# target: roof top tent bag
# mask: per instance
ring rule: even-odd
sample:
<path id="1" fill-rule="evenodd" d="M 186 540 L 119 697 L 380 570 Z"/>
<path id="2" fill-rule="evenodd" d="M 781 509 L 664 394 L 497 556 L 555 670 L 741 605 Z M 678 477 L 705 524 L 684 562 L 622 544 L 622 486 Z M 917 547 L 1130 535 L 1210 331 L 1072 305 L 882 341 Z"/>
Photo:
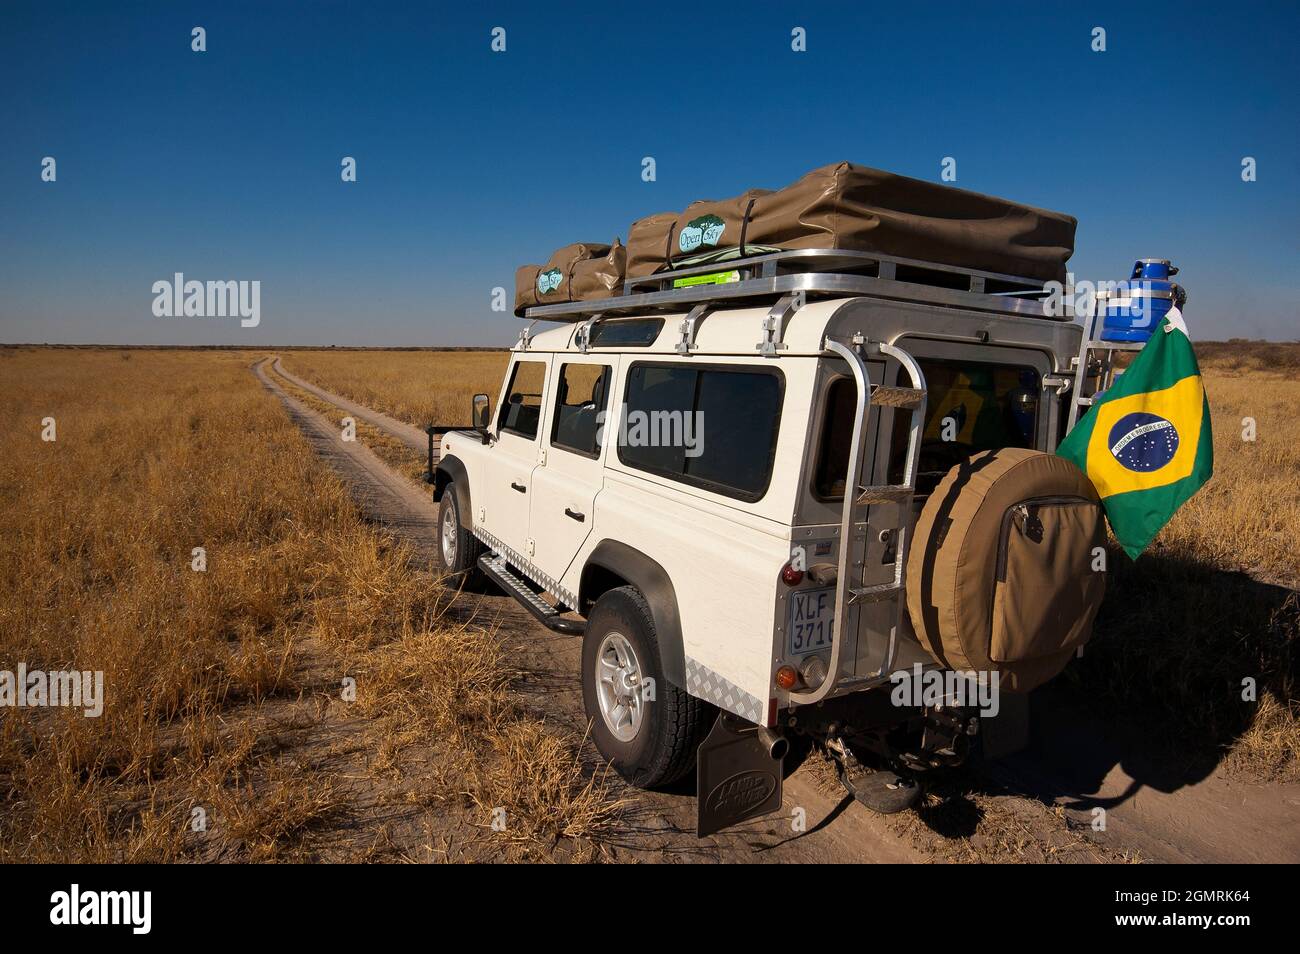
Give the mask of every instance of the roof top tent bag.
<path id="1" fill-rule="evenodd" d="M 752 190 L 731 200 L 696 202 L 680 215 L 665 213 L 638 221 L 630 232 L 628 277 L 644 277 L 689 255 L 736 247 L 742 256 L 777 249 L 824 248 L 854 250 L 1040 280 L 1065 280 L 1065 263 L 1072 253 L 1076 221 L 1072 216 L 843 162 L 816 169 L 779 191 Z"/>
<path id="2" fill-rule="evenodd" d="M 612 245 L 577 243 L 566 246 L 554 252 L 545 265 L 524 265 L 516 271 L 515 314 L 521 316 L 526 308 L 538 305 L 603 299 L 620 294 L 626 268 L 626 249 L 616 237 Z"/>
<path id="3" fill-rule="evenodd" d="M 635 221 L 630 228 L 627 255 L 627 278 L 637 278 L 652 274 L 662 268 L 672 258 L 670 244 L 674 237 L 679 214 L 675 212 L 663 212 L 644 217 Z"/>
<path id="4" fill-rule="evenodd" d="M 696 200 L 682 213 L 660 213 L 637 220 L 629 231 L 628 278 L 642 277 L 685 260 L 694 260 L 706 253 L 724 249 L 748 249 L 748 254 L 776 250 L 756 247 L 745 235 L 755 204 L 760 197 L 772 195 L 771 190 L 755 189 L 733 198 L 721 200 Z"/>

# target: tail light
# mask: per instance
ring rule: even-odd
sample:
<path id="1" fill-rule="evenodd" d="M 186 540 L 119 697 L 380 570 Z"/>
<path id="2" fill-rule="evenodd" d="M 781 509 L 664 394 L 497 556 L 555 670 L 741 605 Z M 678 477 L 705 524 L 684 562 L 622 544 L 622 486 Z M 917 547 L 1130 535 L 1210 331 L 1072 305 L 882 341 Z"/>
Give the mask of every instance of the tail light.
<path id="1" fill-rule="evenodd" d="M 803 570 L 795 568 L 790 561 L 781 569 L 781 578 L 783 583 L 790 587 L 796 586 L 803 581 L 805 574 Z"/>
<path id="2" fill-rule="evenodd" d="M 787 665 L 783 665 L 776 670 L 775 679 L 776 686 L 785 691 L 789 691 L 793 689 L 798 685 L 799 679 L 799 673 L 791 666 Z"/>

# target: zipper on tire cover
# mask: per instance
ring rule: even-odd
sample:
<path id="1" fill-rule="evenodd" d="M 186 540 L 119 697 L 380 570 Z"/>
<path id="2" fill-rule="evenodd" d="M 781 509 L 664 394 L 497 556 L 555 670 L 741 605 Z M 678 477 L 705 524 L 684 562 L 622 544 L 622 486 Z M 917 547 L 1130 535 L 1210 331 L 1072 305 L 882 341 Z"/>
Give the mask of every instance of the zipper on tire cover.
<path id="1" fill-rule="evenodd" d="M 1027 520 L 1030 514 L 1030 506 L 1039 507 L 1047 505 L 1065 505 L 1076 506 L 1081 504 L 1092 505 L 1092 501 L 1076 495 L 1059 495 L 1030 498 L 1021 501 L 1004 511 L 1000 526 L 998 551 L 995 575 L 995 584 L 1004 583 L 1007 565 L 1009 544 L 1010 528 L 1017 514 L 1021 515 L 1023 520 Z"/>

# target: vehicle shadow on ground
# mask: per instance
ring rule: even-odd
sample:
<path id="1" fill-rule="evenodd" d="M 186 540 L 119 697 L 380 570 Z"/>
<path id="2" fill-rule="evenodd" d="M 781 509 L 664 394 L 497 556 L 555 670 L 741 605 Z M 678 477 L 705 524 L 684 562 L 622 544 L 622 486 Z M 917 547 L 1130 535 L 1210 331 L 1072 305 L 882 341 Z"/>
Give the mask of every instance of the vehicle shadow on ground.
<path id="1" fill-rule="evenodd" d="M 1168 794 L 1211 777 L 1231 750 L 1265 775 L 1285 758 L 1266 737 L 1247 736 L 1266 696 L 1281 704 L 1260 718 L 1281 718 L 1300 681 L 1300 601 L 1295 590 L 1254 580 L 1245 573 L 1220 571 L 1201 562 L 1154 552 L 1135 563 L 1113 552 L 1107 595 L 1090 645 L 1062 676 L 1030 695 L 1031 732 L 1029 749 L 995 765 L 992 775 L 1041 800 L 1077 809 L 1110 808 L 1128 801 L 1144 787 Z M 1105 783 L 1118 765 L 1124 776 Z M 1252 679 L 1256 698 L 1243 698 Z"/>

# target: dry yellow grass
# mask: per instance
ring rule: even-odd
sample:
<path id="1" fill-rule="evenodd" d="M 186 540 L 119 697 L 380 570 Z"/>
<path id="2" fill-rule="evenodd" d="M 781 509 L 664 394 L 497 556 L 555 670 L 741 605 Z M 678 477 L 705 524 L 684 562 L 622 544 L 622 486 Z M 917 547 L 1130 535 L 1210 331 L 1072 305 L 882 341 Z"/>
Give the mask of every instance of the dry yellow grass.
<path id="1" fill-rule="evenodd" d="M 608 821 L 612 809 L 600 780 L 588 777 L 574 761 L 575 741 L 558 738 L 512 705 L 492 634 L 447 621 L 445 592 L 411 567 L 407 551 L 362 522 L 343 486 L 317 460 L 282 408 L 248 373 L 248 354 L 0 349 L 0 487 L 8 517 L 0 536 L 0 668 L 103 670 L 105 706 L 97 719 L 66 709 L 0 710 L 0 860 L 122 861 L 376 856 L 372 846 L 340 841 L 336 829 L 364 831 L 366 805 L 391 797 L 437 807 L 438 824 L 480 824 L 476 803 L 513 806 L 511 839 L 544 846 L 562 835 L 586 835 Z M 385 750 L 401 775 L 415 758 L 444 769 L 411 776 L 398 796 L 367 778 L 365 766 Z M 551 745 L 546 774 L 510 761 L 520 737 L 535 737 L 534 752 Z M 338 699 L 342 675 L 357 678 L 357 704 Z M 195 807 L 208 812 L 207 832 L 190 830 Z M 191 569 L 193 547 L 207 549 L 206 572 Z M 42 419 L 55 418 L 57 440 L 41 441 Z M 504 838 L 482 848 L 489 855 L 513 850 Z M 478 765 L 478 774 L 445 770 L 445 766 Z"/>
<path id="2" fill-rule="evenodd" d="M 470 423 L 470 397 L 475 393 L 488 393 L 495 408 L 509 356 L 507 352 L 365 351 L 293 351 L 282 353 L 282 364 L 289 370 L 333 392 L 417 426 L 438 425 L 465 425 Z"/>
<path id="3" fill-rule="evenodd" d="M 1295 545 L 1300 522 L 1300 381 L 1260 363 L 1259 352 L 1242 357 L 1220 345 L 1204 363 L 1203 376 L 1211 408 L 1215 451 L 1215 476 L 1179 511 L 1136 564 L 1114 551 L 1109 591 L 1093 644 L 1070 676 L 1093 698 L 1109 702 L 1115 711 L 1143 719 L 1145 731 L 1178 747 L 1189 761 L 1203 761 L 1226 751 L 1232 763 L 1258 777 L 1300 777 L 1300 672 L 1300 562 Z M 1256 699 L 1243 698 L 1244 680 L 1254 681 Z"/>
<path id="4" fill-rule="evenodd" d="M 1293 588 L 1300 586 L 1300 556 L 1295 543 L 1300 529 L 1300 381 L 1260 371 L 1237 373 L 1210 367 L 1203 371 L 1213 422 L 1215 454 L 1215 477 L 1166 525 L 1157 542 L 1157 548 L 1197 554 L 1200 559 L 1222 569 L 1247 571 L 1261 578 L 1281 582 Z M 1246 439 L 1253 422 L 1254 439 Z"/>

